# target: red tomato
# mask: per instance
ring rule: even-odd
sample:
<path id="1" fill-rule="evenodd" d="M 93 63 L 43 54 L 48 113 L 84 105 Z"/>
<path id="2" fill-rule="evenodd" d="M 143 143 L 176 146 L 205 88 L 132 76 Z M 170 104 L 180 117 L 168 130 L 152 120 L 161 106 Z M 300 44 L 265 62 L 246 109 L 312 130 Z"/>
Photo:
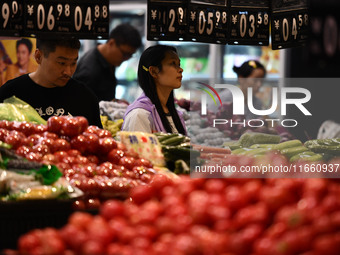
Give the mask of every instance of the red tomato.
<path id="1" fill-rule="evenodd" d="M 80 133 L 85 132 L 85 131 L 88 127 L 89 126 L 88 121 L 85 117 L 81 116 L 75 116 L 77 117 L 73 117 L 78 121 L 78 125 L 80 126 Z"/>
<path id="2" fill-rule="evenodd" d="M 92 125 L 88 126 L 86 130 L 84 132 L 88 133 L 97 134 L 99 132 L 100 128 L 96 126 Z"/>
<path id="3" fill-rule="evenodd" d="M 6 129 L 7 130 L 11 130 L 11 125 L 12 125 L 10 121 L 4 120 L 0 120 L 0 128 Z"/>
<path id="4" fill-rule="evenodd" d="M 60 134 L 63 135 L 67 136 L 72 137 L 76 136 L 82 133 L 82 128 L 79 123 L 77 119 L 75 118 L 70 117 L 65 119 L 63 124 L 62 125 L 61 129 Z"/>
<path id="5" fill-rule="evenodd" d="M 27 159 L 31 161 L 35 161 L 40 162 L 42 159 L 43 155 L 41 153 L 31 152 L 27 154 L 26 157 Z"/>
<path id="6" fill-rule="evenodd" d="M 85 141 L 86 147 L 85 151 L 90 154 L 96 154 L 98 153 L 99 143 L 99 138 L 96 134 L 88 133 L 84 132 L 83 134 L 85 137 Z"/>
<path id="7" fill-rule="evenodd" d="M 86 141 L 86 137 L 83 135 L 79 135 L 75 137 L 70 141 L 71 148 L 77 150 L 82 154 L 86 151 L 87 147 Z"/>
<path id="8" fill-rule="evenodd" d="M 27 144 L 28 140 L 24 135 L 23 133 L 15 131 L 10 131 L 10 133 L 5 137 L 4 142 L 11 145 L 13 149 L 17 149 L 18 147 L 22 145 Z"/>
<path id="9" fill-rule="evenodd" d="M 31 134 L 35 133 L 35 129 L 34 124 L 27 122 L 23 121 L 25 122 L 20 122 L 19 126 L 18 127 L 18 131 L 22 132 L 23 133 L 27 136 L 31 135 Z"/>
<path id="10" fill-rule="evenodd" d="M 70 144 L 67 140 L 63 139 L 56 139 L 54 142 L 52 149 L 51 147 L 52 152 L 59 151 L 69 151 L 71 149 L 71 145 Z"/>
<path id="11" fill-rule="evenodd" d="M 265 224 L 268 222 L 269 218 L 269 211 L 265 204 L 261 203 L 256 203 L 258 204 L 249 205 L 237 211 L 234 217 L 235 222 L 236 226 L 241 227 L 254 223 L 255 224 Z"/>
<path id="12" fill-rule="evenodd" d="M 81 152 L 79 150 L 73 149 L 69 149 L 71 150 L 67 150 L 67 154 L 70 156 L 76 157 L 81 156 Z"/>
<path id="13" fill-rule="evenodd" d="M 100 215 L 102 215 L 105 219 L 109 220 L 118 216 L 124 216 L 124 205 L 121 201 L 115 200 L 109 200 L 105 202 L 104 202 L 101 207 L 100 210 Z"/>
<path id="14" fill-rule="evenodd" d="M 6 136 L 9 135 L 9 130 L 2 128 L 0 128 L 0 140 L 3 141 L 4 141 Z"/>
<path id="15" fill-rule="evenodd" d="M 109 161 L 114 164 L 118 164 L 121 158 L 124 157 L 125 154 L 124 151 L 118 149 L 115 149 L 111 150 L 107 156 L 108 160 Z"/>
<path id="16" fill-rule="evenodd" d="M 246 196 L 245 192 L 239 187 L 235 185 L 229 185 L 231 186 L 227 186 L 225 192 L 225 196 L 227 205 L 233 210 L 237 210 L 240 209 L 248 204 L 248 199 Z"/>
<path id="17" fill-rule="evenodd" d="M 54 153 L 53 154 L 58 162 L 62 162 L 63 158 L 68 156 L 67 152 L 63 151 L 58 151 Z"/>
<path id="18" fill-rule="evenodd" d="M 68 223 L 78 228 L 79 229 L 85 230 L 89 224 L 93 221 L 93 217 L 91 214 L 84 212 L 76 212 L 72 213 L 68 220 Z"/>
<path id="19" fill-rule="evenodd" d="M 334 234 L 329 234 L 327 235 L 323 235 L 316 238 L 313 242 L 314 251 L 318 254 L 336 255 L 340 253 L 340 245 L 337 241 Z"/>
<path id="20" fill-rule="evenodd" d="M 142 158 L 137 158 L 139 159 L 135 159 L 135 166 L 143 166 L 148 168 L 152 168 L 153 166 L 150 160 L 149 160 Z"/>
<path id="21" fill-rule="evenodd" d="M 100 154 L 105 155 L 109 153 L 112 150 L 117 148 L 117 144 L 115 140 L 111 137 L 106 137 L 104 138 L 100 138 L 99 141 L 99 147 L 98 149 Z"/>
<path id="22" fill-rule="evenodd" d="M 82 247 L 81 254 L 86 255 L 101 255 L 105 253 L 105 249 L 103 245 L 99 241 L 95 240 L 90 240 L 88 241 L 82 245 Z"/>
<path id="23" fill-rule="evenodd" d="M 156 192 L 160 192 L 164 187 L 168 186 L 172 186 L 174 183 L 170 178 L 165 175 L 161 174 L 158 174 L 154 175 L 150 183 L 150 185 L 154 188 Z"/>
<path id="24" fill-rule="evenodd" d="M 42 155 L 49 154 L 50 152 L 50 150 L 48 146 L 44 144 L 36 144 L 38 145 L 34 145 L 32 148 L 34 152 L 41 153 Z"/>
<path id="25" fill-rule="evenodd" d="M 44 138 L 43 137 L 41 134 L 33 134 L 29 136 L 28 135 L 28 139 L 31 144 L 32 144 L 32 146 L 37 144 L 41 142 L 39 141 Z"/>
<path id="26" fill-rule="evenodd" d="M 99 138 L 112 138 L 112 135 L 110 131 L 108 130 L 103 129 L 99 129 L 96 133 L 97 134 Z"/>
<path id="27" fill-rule="evenodd" d="M 23 157 L 26 157 L 27 154 L 33 151 L 31 147 L 24 145 L 20 146 L 16 149 L 16 154 L 17 154 Z"/>
<path id="28" fill-rule="evenodd" d="M 55 140 L 56 139 L 60 138 L 59 137 L 56 133 L 51 133 L 53 132 L 44 131 L 46 132 L 42 133 L 43 137 Z"/>
<path id="29" fill-rule="evenodd" d="M 132 170 L 135 165 L 135 158 L 133 157 L 123 156 L 125 157 L 122 157 L 119 161 L 118 165 L 121 165 L 130 170 Z"/>
<path id="30" fill-rule="evenodd" d="M 55 156 L 52 154 L 47 154 L 43 156 L 41 161 L 43 162 L 41 163 L 48 164 L 53 164 L 57 163 Z"/>
<path id="31" fill-rule="evenodd" d="M 35 125 L 34 128 L 35 129 L 34 133 L 39 134 L 44 132 L 47 131 L 47 126 L 42 124 L 37 124 L 39 125 Z"/>
<path id="32" fill-rule="evenodd" d="M 51 117 L 47 120 L 47 129 L 48 131 L 53 133 L 60 134 L 61 129 L 64 122 L 64 118 L 55 116 Z"/>
<path id="33" fill-rule="evenodd" d="M 130 192 L 130 196 L 135 203 L 137 204 L 141 204 L 155 196 L 155 193 L 154 188 L 148 185 L 139 185 L 141 186 L 134 187 Z"/>
<path id="34" fill-rule="evenodd" d="M 93 155 L 88 155 L 87 158 L 89 161 L 90 162 L 96 164 L 100 163 L 99 162 L 99 160 L 97 156 Z"/>
<path id="35" fill-rule="evenodd" d="M 87 209 L 99 209 L 101 203 L 99 199 L 97 198 L 91 198 L 85 201 L 85 205 Z"/>
<path id="36" fill-rule="evenodd" d="M 209 193 L 221 193 L 225 188 L 225 182 L 221 179 L 208 179 L 205 183 L 205 190 Z"/>

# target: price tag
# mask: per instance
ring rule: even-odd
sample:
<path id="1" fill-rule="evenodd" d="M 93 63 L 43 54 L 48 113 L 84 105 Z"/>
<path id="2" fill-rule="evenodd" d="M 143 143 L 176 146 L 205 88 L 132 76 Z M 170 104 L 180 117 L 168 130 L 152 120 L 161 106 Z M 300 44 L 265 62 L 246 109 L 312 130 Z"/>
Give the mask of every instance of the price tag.
<path id="1" fill-rule="evenodd" d="M 21 31 L 23 27 L 23 14 L 22 16 L 23 8 L 23 0 L 2 0 L 0 3 L 0 12 L 1 10 L 0 19 L 0 35 L 9 36 L 19 36 Z"/>
<path id="2" fill-rule="evenodd" d="M 230 28 L 229 26 L 230 34 L 228 44 L 251 45 L 269 45 L 269 29 L 270 21 L 269 0 L 231 0 L 230 15 Z"/>
<path id="3" fill-rule="evenodd" d="M 157 40 L 170 41 L 185 40 L 185 35 L 187 23 L 187 0 L 148 0 L 147 29 L 147 40 L 159 41 Z"/>
<path id="4" fill-rule="evenodd" d="M 224 44 L 227 42 L 228 28 L 228 0 L 190 0 L 188 10 L 188 17 L 187 36 L 188 40 L 199 42 L 215 43 Z"/>
<path id="5" fill-rule="evenodd" d="M 302 46 L 306 44 L 308 36 L 309 30 L 309 17 L 307 5 L 307 0 L 273 0 L 272 3 L 271 35 L 272 39 L 272 49 L 279 49 Z"/>
<path id="6" fill-rule="evenodd" d="M 75 37 L 81 39 L 104 38 L 108 38 L 109 32 L 109 0 L 79 0 L 75 1 L 65 0 L 25 0 L 24 17 L 24 36 L 31 36 L 48 37 L 48 38 L 61 36 L 66 37 Z"/>

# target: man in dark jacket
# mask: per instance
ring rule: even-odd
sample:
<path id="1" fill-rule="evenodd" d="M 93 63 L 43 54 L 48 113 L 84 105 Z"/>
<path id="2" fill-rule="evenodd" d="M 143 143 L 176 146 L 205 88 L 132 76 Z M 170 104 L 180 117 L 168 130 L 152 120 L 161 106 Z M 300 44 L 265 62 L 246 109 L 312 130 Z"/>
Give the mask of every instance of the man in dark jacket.
<path id="1" fill-rule="evenodd" d="M 116 98 L 115 96 L 117 81 L 115 74 L 115 69 L 125 61 L 131 58 L 132 56 L 141 45 L 141 38 L 139 32 L 132 26 L 128 24 L 120 24 L 110 32 L 109 38 L 106 43 L 101 44 L 85 53 L 83 57 L 78 61 L 78 65 L 73 77 L 73 78 L 82 82 L 92 90 L 96 95 L 99 101 L 110 101 Z"/>

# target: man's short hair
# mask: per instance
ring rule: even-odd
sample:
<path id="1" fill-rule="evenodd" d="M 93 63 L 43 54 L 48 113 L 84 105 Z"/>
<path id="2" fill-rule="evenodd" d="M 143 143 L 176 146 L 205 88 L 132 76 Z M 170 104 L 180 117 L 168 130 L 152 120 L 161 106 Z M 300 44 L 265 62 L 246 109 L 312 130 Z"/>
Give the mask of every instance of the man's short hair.
<path id="1" fill-rule="evenodd" d="M 44 54 L 45 57 L 48 57 L 49 53 L 57 51 L 56 50 L 56 46 L 63 47 L 74 49 L 75 49 L 79 50 L 81 45 L 79 39 L 55 39 L 51 40 L 41 39 L 37 39 L 36 46 L 37 49 L 41 50 Z"/>
<path id="2" fill-rule="evenodd" d="M 140 34 L 136 28 L 127 23 L 124 23 L 117 26 L 110 32 L 109 39 L 114 39 L 117 45 L 120 45 L 125 44 L 137 49 L 138 48 L 140 47 L 142 43 Z"/>
<path id="3" fill-rule="evenodd" d="M 29 39 L 23 38 L 16 41 L 16 50 L 18 50 L 19 45 L 23 44 L 24 45 L 28 48 L 29 53 L 31 53 L 32 49 L 32 43 Z"/>

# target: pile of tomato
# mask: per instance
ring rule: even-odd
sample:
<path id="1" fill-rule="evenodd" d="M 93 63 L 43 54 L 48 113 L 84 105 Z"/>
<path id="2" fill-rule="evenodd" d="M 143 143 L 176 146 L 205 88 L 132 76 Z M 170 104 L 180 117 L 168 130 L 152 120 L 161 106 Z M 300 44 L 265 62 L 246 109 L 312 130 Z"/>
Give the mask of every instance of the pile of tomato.
<path id="1" fill-rule="evenodd" d="M 35 229 L 19 238 L 17 254 L 92 254 L 123 255 L 127 254 L 164 255 L 173 254 L 212 255 L 216 254 L 233 255 L 291 255 L 295 254 L 306 255 L 333 255 L 340 254 L 340 183 L 327 179 L 192 179 L 182 176 L 179 181 L 170 180 L 164 176 L 158 175 L 147 185 L 137 186 L 130 191 L 130 199 L 125 201 L 109 200 L 102 204 L 98 215 L 93 215 L 83 212 L 75 212 L 70 216 L 67 224 L 62 229 Z"/>
<path id="2" fill-rule="evenodd" d="M 135 186 L 149 182 L 155 172 L 152 168 L 150 161 L 128 153 L 123 144 L 113 139 L 111 133 L 107 130 L 101 129 L 95 126 L 89 126 L 86 118 L 82 117 L 55 116 L 48 119 L 47 125 L 38 125 L 26 122 L 6 121 L 7 120 L 0 121 L 0 140 L 11 145 L 13 150 L 19 155 L 33 161 L 56 165 L 62 171 L 65 178 L 73 185 L 81 189 L 85 194 L 85 199 L 74 202 L 77 209 L 81 209 L 98 208 L 101 201 L 108 198 L 117 197 L 127 198 L 129 189 Z"/>

